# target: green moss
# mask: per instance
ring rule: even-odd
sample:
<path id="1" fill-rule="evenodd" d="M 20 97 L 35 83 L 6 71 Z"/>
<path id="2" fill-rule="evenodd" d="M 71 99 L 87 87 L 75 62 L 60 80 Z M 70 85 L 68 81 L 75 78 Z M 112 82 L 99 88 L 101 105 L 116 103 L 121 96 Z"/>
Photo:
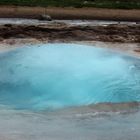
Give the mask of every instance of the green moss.
<path id="1" fill-rule="evenodd" d="M 0 0 L 0 4 L 3 5 L 19 5 L 24 6 L 22 5 L 27 6 L 41 6 L 45 7 L 49 6 L 64 7 L 78 7 L 76 8 L 85 7 L 90 7 L 107 8 L 113 8 L 117 9 L 115 8 L 122 9 L 140 9 L 140 0 Z"/>

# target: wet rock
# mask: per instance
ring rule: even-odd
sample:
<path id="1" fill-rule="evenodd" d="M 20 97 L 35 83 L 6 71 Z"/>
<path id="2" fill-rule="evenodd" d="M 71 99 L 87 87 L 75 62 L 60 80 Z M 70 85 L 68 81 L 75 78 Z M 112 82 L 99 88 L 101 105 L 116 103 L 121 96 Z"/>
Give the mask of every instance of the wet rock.
<path id="1" fill-rule="evenodd" d="M 40 15 L 38 19 L 41 20 L 52 21 L 52 20 L 51 16 L 44 14 L 42 15 Z"/>
<path id="2" fill-rule="evenodd" d="M 4 24 L 5 27 L 12 27 L 12 24 Z"/>
<path id="3" fill-rule="evenodd" d="M 70 26 L 66 24 L 55 22 L 50 22 L 44 25 L 12 25 L 12 27 L 1 25 L 0 28 L 0 36 L 2 39 L 17 38 L 33 38 L 39 40 L 56 41 L 58 40 L 62 42 L 67 41 L 95 41 L 114 42 L 123 42 L 128 43 L 132 42 L 139 43 L 140 41 L 140 25 L 135 24 L 130 26 L 126 25 L 122 25 L 116 24 L 118 25 L 98 26 L 80 26 L 74 25 L 76 26 Z"/>

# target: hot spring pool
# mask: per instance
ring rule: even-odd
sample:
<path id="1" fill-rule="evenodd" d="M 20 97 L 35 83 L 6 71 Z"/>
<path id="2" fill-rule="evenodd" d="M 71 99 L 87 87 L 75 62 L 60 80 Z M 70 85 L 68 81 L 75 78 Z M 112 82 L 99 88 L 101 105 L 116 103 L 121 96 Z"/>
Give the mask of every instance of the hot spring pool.
<path id="1" fill-rule="evenodd" d="M 140 102 L 140 63 L 139 59 L 134 58 L 115 53 L 105 49 L 91 47 L 86 45 L 68 44 L 62 44 L 57 43 L 55 44 L 43 44 L 25 47 L 14 50 L 0 54 L 0 105 L 8 107 L 15 109 L 40 110 L 49 110 L 61 108 L 80 106 L 85 106 L 93 104 L 102 103 L 113 103 L 136 102 Z"/>

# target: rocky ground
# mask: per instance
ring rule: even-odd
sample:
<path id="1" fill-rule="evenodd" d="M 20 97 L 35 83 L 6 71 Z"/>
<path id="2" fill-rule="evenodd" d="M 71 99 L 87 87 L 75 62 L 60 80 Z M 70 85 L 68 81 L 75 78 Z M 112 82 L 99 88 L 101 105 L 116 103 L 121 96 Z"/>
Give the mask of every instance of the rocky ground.
<path id="1" fill-rule="evenodd" d="M 25 38 L 31 38 L 43 41 L 55 42 L 58 41 L 62 42 L 77 41 L 94 41 L 113 42 L 132 43 L 140 43 L 140 24 L 130 25 L 120 24 L 116 24 L 96 26 L 91 26 L 73 25 L 73 26 L 65 24 L 66 23 L 58 23 L 54 22 L 46 25 L 15 25 L 9 24 L 1 25 L 0 28 L 0 40 L 2 41 L 6 39 Z"/>

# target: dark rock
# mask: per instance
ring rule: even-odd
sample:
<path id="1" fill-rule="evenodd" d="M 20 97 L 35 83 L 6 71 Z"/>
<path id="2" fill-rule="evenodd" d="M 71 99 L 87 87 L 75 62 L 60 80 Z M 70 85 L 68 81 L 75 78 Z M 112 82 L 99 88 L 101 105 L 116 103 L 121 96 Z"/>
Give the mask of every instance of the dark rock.
<path id="1" fill-rule="evenodd" d="M 5 27 L 12 27 L 12 24 L 4 24 Z"/>
<path id="2" fill-rule="evenodd" d="M 38 19 L 41 20 L 52 21 L 52 20 L 51 16 L 44 14 L 42 15 L 40 15 Z"/>

